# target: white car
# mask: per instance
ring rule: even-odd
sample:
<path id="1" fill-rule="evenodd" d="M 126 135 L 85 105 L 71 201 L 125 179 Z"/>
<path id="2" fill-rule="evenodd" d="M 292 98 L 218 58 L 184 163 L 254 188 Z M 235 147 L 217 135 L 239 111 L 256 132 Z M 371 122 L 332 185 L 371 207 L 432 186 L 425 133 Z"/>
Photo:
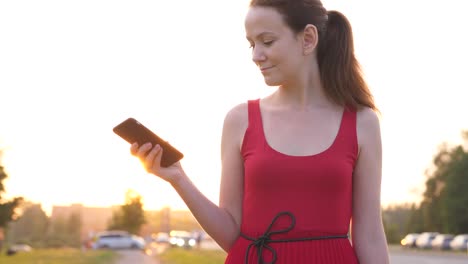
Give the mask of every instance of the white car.
<path id="1" fill-rule="evenodd" d="M 433 239 L 431 243 L 433 249 L 446 250 L 447 250 L 451 249 L 450 244 L 454 237 L 454 235 L 450 234 L 439 234 Z"/>
<path id="2" fill-rule="evenodd" d="M 460 234 L 456 236 L 455 236 L 453 240 L 450 243 L 450 248 L 454 250 L 467 250 L 468 248 L 468 234 Z"/>
<path id="3" fill-rule="evenodd" d="M 25 244 L 15 244 L 11 246 L 7 249 L 6 255 L 13 255 L 19 252 L 28 252 L 32 251 L 32 249 L 29 245 Z"/>
<path id="4" fill-rule="evenodd" d="M 416 246 L 419 248 L 425 249 L 429 249 L 432 248 L 432 240 L 440 233 L 436 232 L 424 232 L 420 234 L 416 240 Z"/>
<path id="5" fill-rule="evenodd" d="M 108 231 L 100 233 L 96 236 L 96 240 L 93 245 L 93 249 L 140 249 L 144 251 L 146 244 L 143 238 L 135 235 L 130 234 L 124 231 Z"/>
<path id="6" fill-rule="evenodd" d="M 400 242 L 403 247 L 406 247 L 411 248 L 416 247 L 416 241 L 420 234 L 416 233 L 409 233 L 411 234 L 407 234 Z"/>
<path id="7" fill-rule="evenodd" d="M 169 243 L 170 237 L 168 233 L 162 232 L 158 232 L 160 233 L 154 234 L 152 236 L 152 241 L 153 241 L 157 243 Z"/>
<path id="8" fill-rule="evenodd" d="M 169 242 L 173 247 L 177 247 L 190 248 L 194 247 L 197 243 L 196 239 L 192 237 L 191 233 L 190 233 L 186 231 L 174 230 L 170 232 L 170 238 Z"/>

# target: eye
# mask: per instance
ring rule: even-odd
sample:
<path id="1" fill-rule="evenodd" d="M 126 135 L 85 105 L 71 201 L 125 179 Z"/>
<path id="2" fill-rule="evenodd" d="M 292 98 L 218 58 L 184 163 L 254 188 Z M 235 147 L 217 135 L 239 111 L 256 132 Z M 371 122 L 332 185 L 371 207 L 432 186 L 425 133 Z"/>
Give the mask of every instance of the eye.
<path id="1" fill-rule="evenodd" d="M 266 46 L 270 46 L 275 42 L 272 40 L 268 41 L 264 41 L 263 44 Z"/>

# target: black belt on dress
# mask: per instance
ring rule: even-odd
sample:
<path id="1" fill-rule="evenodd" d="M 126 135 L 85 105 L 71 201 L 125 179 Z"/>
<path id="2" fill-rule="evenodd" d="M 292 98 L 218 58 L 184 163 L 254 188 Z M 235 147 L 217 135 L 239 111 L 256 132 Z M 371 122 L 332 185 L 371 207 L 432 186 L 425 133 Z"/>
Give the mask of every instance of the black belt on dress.
<path id="1" fill-rule="evenodd" d="M 296 221 L 294 215 L 289 212 L 279 212 L 273 219 L 271 223 L 263 235 L 257 238 L 253 238 L 241 233 L 240 236 L 253 242 L 248 245 L 245 256 L 245 264 L 248 264 L 248 258 L 250 251 L 252 247 L 256 247 L 257 251 L 257 255 L 258 259 L 257 264 L 274 264 L 277 259 L 277 254 L 274 248 L 268 245 L 271 243 L 290 242 L 295 242 L 313 240 L 335 239 L 339 239 L 348 238 L 348 235 L 321 236 L 309 237 L 286 239 L 272 239 L 269 237 L 275 234 L 286 233 L 293 229 L 295 225 Z M 290 226 L 285 229 L 272 231 L 271 229 L 276 221 L 283 216 L 288 216 L 291 218 L 291 222 Z M 273 258 L 271 262 L 265 262 L 263 258 L 263 249 L 270 251 L 272 254 Z"/>

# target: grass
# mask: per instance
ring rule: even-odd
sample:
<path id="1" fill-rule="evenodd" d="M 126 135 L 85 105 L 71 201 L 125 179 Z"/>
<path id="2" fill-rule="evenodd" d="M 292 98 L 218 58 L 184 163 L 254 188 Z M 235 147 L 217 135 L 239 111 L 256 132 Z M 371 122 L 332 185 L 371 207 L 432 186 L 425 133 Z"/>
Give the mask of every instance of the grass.
<path id="1" fill-rule="evenodd" d="M 161 255 L 159 257 L 163 264 L 223 264 L 225 260 L 226 256 L 225 252 L 221 250 L 212 250 L 190 249 L 174 248 L 170 248 Z"/>
<path id="2" fill-rule="evenodd" d="M 35 249 L 30 252 L 20 252 L 11 256 L 7 256 L 4 251 L 0 256 L 0 263 L 3 264 L 111 264 L 117 259 L 117 255 L 111 251 L 87 251 L 83 252 L 78 249 Z"/>

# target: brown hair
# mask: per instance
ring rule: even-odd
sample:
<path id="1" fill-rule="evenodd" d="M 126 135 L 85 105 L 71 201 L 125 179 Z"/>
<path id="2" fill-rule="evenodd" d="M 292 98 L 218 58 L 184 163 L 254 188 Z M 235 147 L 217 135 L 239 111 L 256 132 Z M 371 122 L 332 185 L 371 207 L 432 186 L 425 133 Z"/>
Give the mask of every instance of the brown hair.
<path id="1" fill-rule="evenodd" d="M 347 18 L 341 13 L 337 11 L 327 11 L 323 6 L 320 0 L 251 0 L 250 5 L 252 7 L 258 6 L 274 8 L 282 15 L 287 25 L 296 33 L 302 32 L 307 24 L 312 24 L 317 28 L 319 36 L 319 41 L 317 53 L 317 57 L 322 84 L 326 94 L 331 100 L 340 105 L 357 109 L 365 106 L 377 111 L 373 97 L 364 79 L 360 65 L 354 54 L 354 46 L 352 30 L 351 26 Z"/>

